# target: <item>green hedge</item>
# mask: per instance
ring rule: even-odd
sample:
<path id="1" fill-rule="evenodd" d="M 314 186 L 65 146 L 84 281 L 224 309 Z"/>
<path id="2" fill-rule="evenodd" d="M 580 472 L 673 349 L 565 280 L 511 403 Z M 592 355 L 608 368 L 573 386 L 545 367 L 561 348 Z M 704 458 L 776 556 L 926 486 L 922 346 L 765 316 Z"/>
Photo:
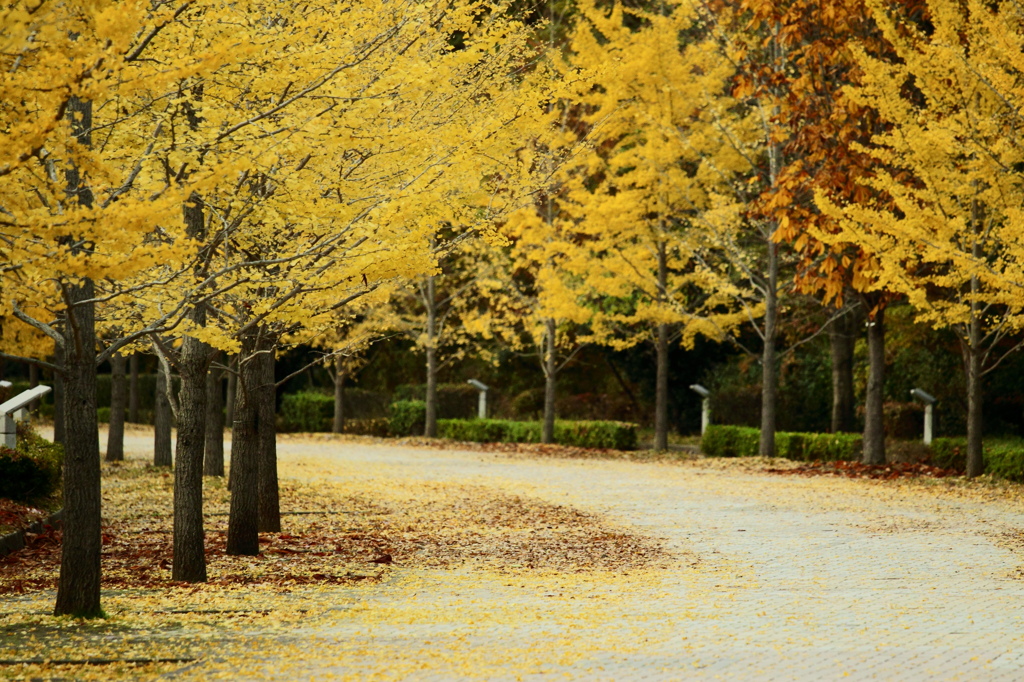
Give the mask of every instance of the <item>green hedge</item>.
<path id="1" fill-rule="evenodd" d="M 541 442 L 542 423 L 534 421 L 530 422 L 487 419 L 446 419 L 438 421 L 438 436 L 455 440 L 477 442 Z M 632 423 L 604 421 L 556 421 L 554 433 L 554 443 L 571 446 L 590 448 L 630 450 L 637 448 L 637 426 Z"/>
<path id="2" fill-rule="evenodd" d="M 930 463 L 934 466 L 961 471 L 966 470 L 966 460 L 967 442 L 965 437 L 944 437 L 933 439 L 930 448 Z"/>
<path id="3" fill-rule="evenodd" d="M 44 439 L 31 429 L 19 424 L 16 451 L 0 446 L 0 497 L 23 501 L 30 501 L 48 496 L 57 490 L 60 483 L 63 452 L 61 446 Z"/>
<path id="4" fill-rule="evenodd" d="M 282 396 L 280 411 L 282 422 L 282 430 L 290 432 L 330 432 L 332 428 L 334 405 L 333 397 L 322 393 L 305 391 L 296 393 L 286 394 Z"/>
<path id="5" fill-rule="evenodd" d="M 776 432 L 776 455 L 798 461 L 831 461 L 860 459 L 863 448 L 861 434 L 835 434 Z M 706 456 L 727 457 L 744 457 L 757 456 L 759 452 L 760 430 L 752 427 L 720 425 L 709 425 L 702 439 L 701 446 L 702 451 Z"/>
<path id="6" fill-rule="evenodd" d="M 293 432 L 331 432 L 333 428 L 334 404 L 334 394 L 314 390 L 286 394 L 282 396 L 279 413 L 282 430 Z M 344 398 L 346 433 L 350 432 L 348 426 L 349 422 L 375 422 L 379 426 L 381 420 L 387 421 L 388 407 L 383 393 L 354 388 L 346 388 Z M 379 431 L 375 426 L 368 429 Z M 376 433 L 364 435 L 378 435 Z"/>
<path id="7" fill-rule="evenodd" d="M 392 403 L 390 408 L 389 435 L 403 437 L 403 436 L 420 435 L 424 433 L 426 421 L 426 403 L 418 400 L 401 400 Z"/>
<path id="8" fill-rule="evenodd" d="M 346 419 L 343 428 L 343 434 L 362 435 L 378 437 L 386 437 L 390 435 L 390 419 L 386 418 L 372 418 L 368 419 Z"/>
<path id="9" fill-rule="evenodd" d="M 438 410 L 438 417 L 444 419 L 469 419 L 477 416 L 478 412 L 479 391 L 469 384 L 439 384 L 437 388 Z M 404 384 L 396 387 L 393 398 L 396 402 L 407 401 L 425 401 L 426 393 L 426 384 Z M 492 392 L 488 399 L 492 402 L 496 399 Z"/>
<path id="10" fill-rule="evenodd" d="M 1024 482 L 1024 440 L 1013 438 L 986 439 L 983 448 L 984 466 L 985 473 L 1001 478 L 1013 481 Z M 931 445 L 931 463 L 935 466 L 963 471 L 966 469 L 967 440 L 963 437 L 935 438 Z"/>
<path id="11" fill-rule="evenodd" d="M 1004 440 L 991 440 L 985 444 L 984 451 L 985 472 L 997 477 L 1013 481 L 1024 482 L 1024 441 L 1017 439 L 1008 439 Z"/>

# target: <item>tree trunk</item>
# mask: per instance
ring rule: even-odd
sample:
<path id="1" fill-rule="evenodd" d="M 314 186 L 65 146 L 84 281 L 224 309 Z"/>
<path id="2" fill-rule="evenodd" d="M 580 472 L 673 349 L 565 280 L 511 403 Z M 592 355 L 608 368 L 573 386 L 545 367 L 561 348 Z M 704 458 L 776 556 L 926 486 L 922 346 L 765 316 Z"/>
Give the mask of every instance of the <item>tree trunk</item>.
<path id="1" fill-rule="evenodd" d="M 258 428 L 259 446 L 259 532 L 281 532 L 276 443 L 276 390 L 275 367 L 275 345 L 272 341 L 264 344 L 265 352 L 260 356 L 261 380 L 258 396 L 259 410 Z"/>
<path id="2" fill-rule="evenodd" d="M 257 393 L 262 380 L 262 370 L 258 357 L 254 355 L 256 349 L 256 332 L 250 332 L 243 337 L 241 351 L 235 360 L 239 377 L 235 399 L 232 435 L 230 479 L 231 496 L 226 551 L 229 555 L 255 555 L 259 554 L 258 529 L 259 475 L 259 417 Z"/>
<path id="3" fill-rule="evenodd" d="M 886 464 L 883 404 L 884 400 L 885 349 L 884 308 L 878 307 L 873 320 L 869 320 L 868 327 L 869 374 L 865 400 L 865 425 L 863 439 L 863 464 Z"/>
<path id="4" fill-rule="evenodd" d="M 654 450 L 663 451 L 668 449 L 668 375 L 669 353 L 669 325 L 660 323 L 657 327 L 656 352 L 656 392 Z M 664 242 L 658 244 L 658 277 L 659 295 L 663 303 L 666 296 L 667 280 L 667 256 Z"/>
<path id="5" fill-rule="evenodd" d="M 556 360 L 556 322 L 554 318 L 547 318 L 545 322 L 545 350 L 544 359 L 545 391 L 544 414 L 542 433 L 542 443 L 554 443 L 556 375 L 557 371 Z"/>
<path id="6" fill-rule="evenodd" d="M 204 455 L 204 474 L 210 476 L 224 476 L 224 428 L 225 424 L 224 403 L 222 389 L 223 370 L 211 368 L 206 377 L 207 407 L 207 412 Z M 218 354 L 214 361 L 219 362 L 223 354 Z"/>
<path id="7" fill-rule="evenodd" d="M 436 349 L 427 346 L 426 351 L 426 362 L 427 376 L 425 396 L 426 407 L 425 410 L 425 426 L 424 435 L 427 437 L 435 437 L 437 434 L 437 366 Z"/>
<path id="8" fill-rule="evenodd" d="M 983 396 L 980 352 L 976 349 L 967 348 L 964 353 L 965 357 L 965 370 L 967 377 L 968 408 L 967 427 L 967 451 L 966 474 L 970 479 L 984 473 L 983 440 L 982 433 L 983 419 L 982 400 Z"/>
<path id="9" fill-rule="evenodd" d="M 334 412 L 332 429 L 334 433 L 339 434 L 344 433 L 344 382 L 345 378 L 344 363 L 343 357 L 339 354 L 335 358 L 334 397 Z"/>
<path id="10" fill-rule="evenodd" d="M 93 303 L 75 307 L 67 316 L 64 387 L 65 454 L 63 468 L 63 533 L 60 576 L 54 615 L 74 615 L 82 617 L 102 616 L 100 601 L 101 509 L 100 457 L 96 411 L 95 316 Z M 94 287 L 89 279 L 69 288 L 72 302 L 88 300 L 94 298 Z"/>
<path id="11" fill-rule="evenodd" d="M 967 342 L 963 347 L 963 352 L 967 385 L 968 398 L 966 475 L 970 478 L 982 475 L 984 471 L 983 440 L 982 432 L 983 422 L 983 411 L 982 407 L 983 391 L 982 355 L 981 346 L 983 334 L 979 303 L 972 299 L 971 308 L 971 317 L 969 325 Z M 980 288 L 977 277 L 972 277 L 971 286 L 973 294 L 977 295 Z"/>
<path id="12" fill-rule="evenodd" d="M 234 416 L 238 378 L 238 369 L 239 367 L 238 356 L 232 356 L 228 364 L 227 383 L 225 402 L 225 413 L 226 423 L 233 426 L 234 422 Z"/>
<path id="13" fill-rule="evenodd" d="M 665 323 L 657 326 L 656 355 L 656 390 L 654 450 L 663 451 L 668 449 L 668 365 L 669 345 L 668 341 L 669 327 Z"/>
<path id="14" fill-rule="evenodd" d="M 855 417 L 855 405 L 853 375 L 855 338 L 857 322 L 857 316 L 853 310 L 847 310 L 830 325 L 829 331 L 833 396 L 832 404 L 831 433 L 852 432 L 856 430 Z"/>
<path id="15" fill-rule="evenodd" d="M 168 395 L 168 390 L 170 379 L 166 372 L 164 363 L 158 360 L 157 367 L 157 378 L 154 399 L 155 412 L 154 423 L 154 466 L 163 466 L 168 467 L 172 466 L 171 426 L 172 416 Z"/>
<path id="16" fill-rule="evenodd" d="M 178 405 L 178 424 L 175 459 L 174 512 L 172 580 L 188 582 L 205 582 L 207 578 L 205 558 L 203 517 L 203 482 L 204 450 L 206 433 L 207 393 L 206 378 L 211 350 L 208 345 L 191 336 L 185 336 L 182 342 L 179 358 L 180 383 Z M 192 320 L 201 326 L 205 325 L 205 312 L 201 307 L 192 311 Z"/>
<path id="17" fill-rule="evenodd" d="M 774 457 L 776 453 L 775 448 L 775 434 L 776 430 L 778 381 L 776 344 L 777 340 L 778 290 L 778 245 L 769 238 L 768 245 L 768 273 L 767 292 L 765 303 L 764 342 L 762 360 L 762 397 L 759 454 L 765 457 Z"/>
<path id="18" fill-rule="evenodd" d="M 426 335 L 427 339 L 426 352 L 426 392 L 425 427 L 424 436 L 429 437 L 435 437 L 437 433 L 437 377 L 436 316 L 435 277 L 429 275 L 426 279 L 426 295 L 424 300 L 426 311 Z"/>
<path id="19" fill-rule="evenodd" d="M 63 373 L 55 372 L 53 379 L 53 398 L 54 442 L 63 444 L 65 440 L 65 382 Z M 64 367 L 66 362 L 64 348 L 59 344 L 55 344 L 54 355 L 54 364 L 59 367 Z"/>
<path id="20" fill-rule="evenodd" d="M 124 461 L 124 432 L 126 405 L 126 358 L 119 353 L 115 353 L 111 358 L 111 405 L 106 456 L 107 461 Z"/>
<path id="21" fill-rule="evenodd" d="M 203 475 L 207 425 L 207 377 L 212 354 L 209 345 L 190 335 L 184 335 L 178 357 L 180 381 L 178 404 L 178 426 L 175 459 L 174 514 L 172 580 L 195 583 L 207 581 L 203 516 Z M 183 210 L 187 236 L 201 242 L 205 231 L 205 217 L 199 195 L 193 193 L 185 203 Z M 206 325 L 206 305 L 202 303 L 192 305 L 189 316 L 194 324 L 201 329 Z"/>
<path id="22" fill-rule="evenodd" d="M 65 448 L 63 467 L 63 528 L 60 572 L 54 614 L 92 618 L 103 615 L 100 600 L 101 552 L 101 494 L 99 438 L 97 420 L 95 303 L 83 303 L 94 299 L 95 291 L 92 280 L 84 279 L 67 287 L 67 307 L 64 317 L 63 335 L 64 343 L 61 366 L 65 368 L 61 405 L 63 414 L 60 421 Z M 91 146 L 92 103 L 72 96 L 68 101 L 67 112 L 77 141 L 84 146 Z M 81 178 L 77 168 L 72 167 L 67 170 L 68 194 L 76 197 L 80 205 L 92 207 L 93 197 L 91 191 Z"/>
<path id="23" fill-rule="evenodd" d="M 139 382 L 139 353 L 134 353 L 130 356 L 129 363 L 128 406 L 128 422 L 133 423 L 139 423 L 139 409 L 140 405 Z"/>

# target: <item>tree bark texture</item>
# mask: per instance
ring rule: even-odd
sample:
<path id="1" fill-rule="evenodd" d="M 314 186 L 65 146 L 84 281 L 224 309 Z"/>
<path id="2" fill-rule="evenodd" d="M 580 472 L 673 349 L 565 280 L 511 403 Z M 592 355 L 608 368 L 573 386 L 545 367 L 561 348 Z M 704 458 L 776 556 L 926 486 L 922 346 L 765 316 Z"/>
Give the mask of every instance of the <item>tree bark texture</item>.
<path id="1" fill-rule="evenodd" d="M 65 440 L 65 381 L 63 373 L 55 372 L 53 379 L 53 398 L 54 442 L 63 444 Z M 54 364 L 59 367 L 65 367 L 65 349 L 59 344 L 55 343 L 54 356 Z"/>
<path id="2" fill-rule="evenodd" d="M 865 399 L 865 425 L 863 439 L 864 446 L 863 459 L 864 464 L 884 464 L 886 461 L 884 423 L 885 330 L 884 321 L 884 308 L 879 307 L 873 319 L 868 321 L 868 339 L 869 373 Z"/>
<path id="3" fill-rule="evenodd" d="M 124 430 L 127 398 L 126 383 L 126 358 L 119 353 L 115 353 L 111 358 L 111 405 L 106 456 L 107 461 L 124 461 Z"/>
<path id="4" fill-rule="evenodd" d="M 762 359 L 762 397 L 759 454 L 765 457 L 775 457 L 775 437 L 777 417 L 778 374 L 777 359 L 778 272 L 779 271 L 778 246 L 775 242 L 768 240 L 768 278 L 765 302 L 764 333 L 764 341 Z"/>
<path id="5" fill-rule="evenodd" d="M 424 302 L 426 311 L 426 335 L 427 339 L 426 356 L 425 430 L 423 434 L 427 437 L 435 437 L 437 433 L 437 375 L 438 369 L 436 344 L 437 340 L 437 312 L 435 282 L 434 276 L 427 276 L 426 281 L 426 294 Z"/>
<path id="6" fill-rule="evenodd" d="M 969 325 L 967 342 L 963 347 L 963 352 L 968 396 L 966 476 L 973 478 L 984 473 L 983 439 L 982 431 L 983 425 L 983 410 L 982 405 L 983 393 L 982 351 L 981 346 L 983 334 L 979 303 L 971 302 L 972 313 Z M 979 288 L 976 276 L 972 281 L 972 291 L 976 294 Z"/>
<path id="7" fill-rule="evenodd" d="M 129 423 L 139 423 L 139 404 L 140 400 L 139 387 L 139 353 L 133 353 L 129 359 L 128 405 L 128 417 L 127 419 Z"/>
<path id="8" fill-rule="evenodd" d="M 332 429 L 333 433 L 339 434 L 344 433 L 344 382 L 345 378 L 344 361 L 343 357 L 339 354 L 335 358 L 334 395 L 334 411 Z"/>
<path id="9" fill-rule="evenodd" d="M 61 567 L 54 615 L 74 615 L 82 617 L 97 617 L 102 615 L 100 600 L 101 514 L 100 454 L 96 412 L 96 345 L 94 304 L 81 304 L 69 311 L 65 332 L 64 395 L 65 452 L 63 468 L 63 489 L 64 505 Z M 94 298 L 94 287 L 89 279 L 71 287 L 69 297 L 73 304 Z"/>
<path id="10" fill-rule="evenodd" d="M 281 532 L 276 442 L 276 409 L 275 344 L 271 342 L 264 344 L 264 352 L 260 356 L 261 381 L 258 394 L 259 408 L 258 432 L 259 438 L 259 532 Z"/>
<path id="11" fill-rule="evenodd" d="M 172 414 L 168 396 L 168 389 L 170 382 L 170 378 L 167 374 L 164 363 L 158 361 L 156 386 L 154 400 L 155 413 L 154 422 L 154 466 L 164 466 L 169 467 L 173 465 L 171 439 L 172 441 L 171 428 Z"/>
<path id="12" fill-rule="evenodd" d="M 243 337 L 241 351 L 237 358 L 238 381 L 235 397 L 231 453 L 230 484 L 231 495 L 226 552 L 230 555 L 255 555 L 259 554 L 258 529 L 259 473 L 259 452 L 260 446 L 259 431 L 258 388 L 262 382 L 262 369 L 256 355 L 256 332 L 250 332 Z"/>
<path id="13" fill-rule="evenodd" d="M 830 324 L 829 333 L 831 356 L 832 394 L 831 433 L 852 432 L 856 430 L 854 386 L 853 378 L 855 342 L 858 318 L 853 310 L 848 310 Z"/>
<path id="14" fill-rule="evenodd" d="M 206 377 L 207 409 L 204 454 L 204 475 L 211 476 L 224 476 L 224 433 L 225 421 L 223 391 L 223 369 L 211 368 Z M 221 354 L 214 360 L 219 363 Z"/>
<path id="15" fill-rule="evenodd" d="M 656 391 L 654 449 L 658 451 L 668 450 L 668 375 L 669 353 L 669 325 L 660 323 L 657 327 L 656 350 Z M 664 301 L 666 295 L 667 281 L 667 257 L 665 244 L 661 242 L 658 246 L 658 274 L 659 296 Z"/>
<path id="16" fill-rule="evenodd" d="M 211 353 L 208 345 L 190 336 L 185 336 L 182 342 L 179 358 L 180 385 L 178 403 L 178 423 L 175 458 L 174 511 L 172 579 L 185 582 L 205 582 L 207 578 L 205 556 L 202 495 L 207 406 L 207 388 L 206 379 Z M 196 306 L 191 313 L 192 320 L 200 326 L 205 325 L 205 309 Z"/>
<path id="17" fill-rule="evenodd" d="M 228 365 L 226 394 L 225 399 L 225 413 L 226 423 L 233 426 L 234 422 L 234 416 L 238 379 L 238 357 L 233 355 Z"/>
<path id="18" fill-rule="evenodd" d="M 556 322 L 554 318 L 548 318 L 545 322 L 545 352 L 544 357 L 545 391 L 544 414 L 542 432 L 542 443 L 554 443 L 556 375 L 557 371 L 556 359 Z"/>

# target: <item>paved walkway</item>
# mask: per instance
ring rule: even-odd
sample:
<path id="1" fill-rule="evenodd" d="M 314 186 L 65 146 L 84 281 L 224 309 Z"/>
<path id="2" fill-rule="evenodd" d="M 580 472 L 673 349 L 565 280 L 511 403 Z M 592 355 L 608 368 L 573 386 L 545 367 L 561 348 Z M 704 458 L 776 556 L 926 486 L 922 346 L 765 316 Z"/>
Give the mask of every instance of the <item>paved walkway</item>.
<path id="1" fill-rule="evenodd" d="M 723 679 L 762 680 L 1024 680 L 1024 581 L 1010 577 L 1020 560 L 997 536 L 1024 528 L 1024 517 L 1009 505 L 938 499 L 915 490 L 819 479 L 794 479 L 680 466 L 604 461 L 512 458 L 485 454 L 367 445 L 314 444 L 285 441 L 280 447 L 281 458 L 314 457 L 331 460 L 347 476 L 477 483 L 598 512 L 663 540 L 684 557 L 676 567 L 630 575 L 502 577 L 469 572 L 401 572 L 360 605 L 340 611 L 330 624 L 293 633 L 304 662 L 282 668 L 278 660 L 261 667 L 260 675 L 284 678 L 308 674 L 318 678 L 446 680 L 455 678 L 660 680 Z"/>

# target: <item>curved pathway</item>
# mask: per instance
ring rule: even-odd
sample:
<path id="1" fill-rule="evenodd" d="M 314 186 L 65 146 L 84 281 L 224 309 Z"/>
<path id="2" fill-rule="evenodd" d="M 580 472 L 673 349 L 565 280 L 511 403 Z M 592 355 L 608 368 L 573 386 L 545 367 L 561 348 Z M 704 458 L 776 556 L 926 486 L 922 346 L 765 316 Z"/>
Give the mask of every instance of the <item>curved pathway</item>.
<path id="1" fill-rule="evenodd" d="M 630 575 L 485 575 L 471 571 L 402 571 L 360 603 L 343 607 L 336 617 L 293 634 L 299 663 L 266 665 L 261 675 L 367 679 L 604 679 L 615 680 L 730 679 L 753 680 L 1024 680 L 1024 581 L 1015 576 L 1020 562 L 1011 541 L 1024 525 L 1022 510 L 1008 502 L 981 502 L 934 494 L 912 487 L 827 479 L 796 479 L 703 466 L 531 458 L 391 446 L 285 440 L 278 445 L 282 460 L 314 458 L 329 462 L 342 475 L 356 478 L 469 482 L 601 513 L 620 523 L 661 539 L 681 557 L 673 566 Z"/>

